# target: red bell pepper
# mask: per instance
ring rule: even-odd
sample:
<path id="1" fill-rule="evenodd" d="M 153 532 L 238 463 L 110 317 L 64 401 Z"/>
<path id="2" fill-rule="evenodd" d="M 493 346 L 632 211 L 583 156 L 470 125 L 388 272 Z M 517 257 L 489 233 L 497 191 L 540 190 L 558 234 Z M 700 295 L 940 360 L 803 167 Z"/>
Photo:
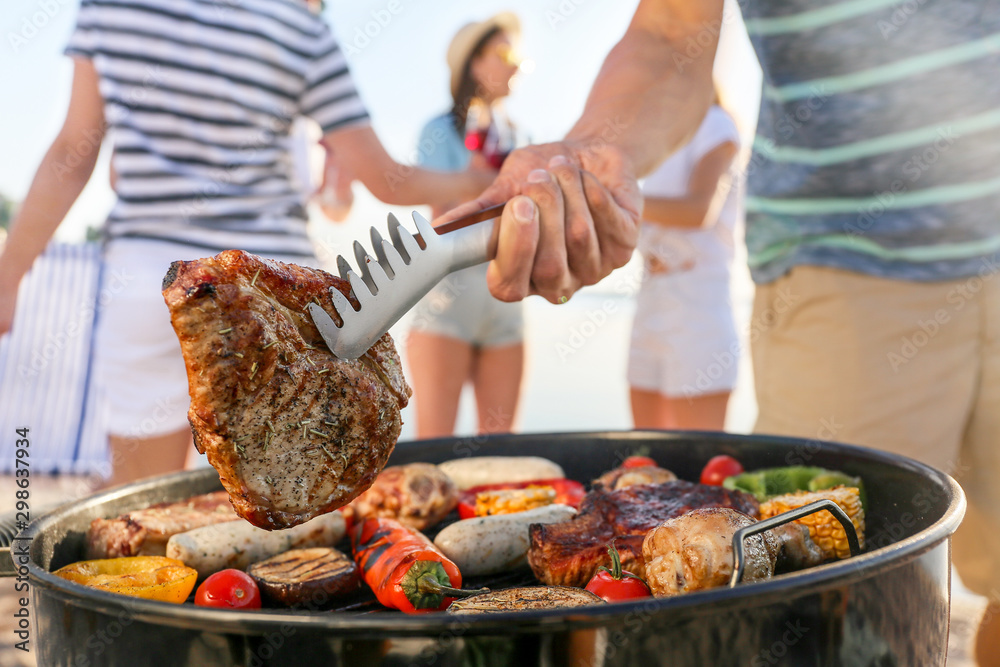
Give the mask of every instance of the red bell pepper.
<path id="1" fill-rule="evenodd" d="M 374 517 L 359 522 L 351 535 L 355 561 L 362 571 L 365 581 L 371 588 L 382 605 L 409 613 L 436 611 L 446 608 L 455 598 L 477 594 L 485 590 L 461 591 L 462 577 L 458 567 L 443 554 L 426 536 L 391 519 Z"/>

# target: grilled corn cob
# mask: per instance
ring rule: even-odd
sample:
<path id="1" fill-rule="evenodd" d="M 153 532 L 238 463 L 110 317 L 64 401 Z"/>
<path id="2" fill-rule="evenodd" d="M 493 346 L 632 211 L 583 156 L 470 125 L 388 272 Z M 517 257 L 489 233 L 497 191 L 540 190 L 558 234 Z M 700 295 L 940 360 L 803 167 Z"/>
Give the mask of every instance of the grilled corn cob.
<path id="1" fill-rule="evenodd" d="M 523 489 L 512 489 L 484 491 L 477 494 L 475 508 L 476 516 L 486 516 L 519 512 L 555 503 L 556 493 L 554 488 L 547 486 L 530 486 Z"/>
<path id="2" fill-rule="evenodd" d="M 859 489 L 855 487 L 838 486 L 833 488 L 815 492 L 802 491 L 775 497 L 760 505 L 760 516 L 762 520 L 803 506 L 822 499 L 830 499 L 837 503 L 851 519 L 856 531 L 860 547 L 864 546 L 865 517 L 860 498 Z M 811 538 L 820 548 L 825 559 L 842 559 L 850 556 L 850 549 L 844 528 L 829 511 L 823 510 L 798 519 L 796 522 L 804 525 L 809 529 Z"/>

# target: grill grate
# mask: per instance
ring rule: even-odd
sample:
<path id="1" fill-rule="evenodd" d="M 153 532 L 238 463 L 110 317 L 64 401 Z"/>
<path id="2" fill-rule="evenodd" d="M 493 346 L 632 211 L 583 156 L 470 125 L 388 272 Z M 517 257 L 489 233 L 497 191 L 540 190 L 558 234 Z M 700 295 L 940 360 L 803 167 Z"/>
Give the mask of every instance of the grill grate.
<path id="1" fill-rule="evenodd" d="M 17 573 L 12 559 L 11 548 L 15 537 L 18 531 L 16 523 L 16 516 L 13 512 L 6 515 L 0 516 L 0 577 L 13 576 Z"/>

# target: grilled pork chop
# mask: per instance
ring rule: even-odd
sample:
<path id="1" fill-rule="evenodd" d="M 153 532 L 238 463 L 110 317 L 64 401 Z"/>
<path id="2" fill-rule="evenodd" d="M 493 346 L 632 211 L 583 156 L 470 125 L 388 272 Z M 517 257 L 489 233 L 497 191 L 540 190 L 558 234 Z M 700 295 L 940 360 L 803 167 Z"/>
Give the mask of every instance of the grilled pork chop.
<path id="1" fill-rule="evenodd" d="M 211 258 L 172 264 L 163 282 L 163 293 L 186 362 L 191 404 L 188 414 L 197 448 L 216 469 L 237 513 L 255 526 L 267 529 L 287 528 L 342 506 L 367 489 L 385 465 L 401 430 L 400 412 L 411 396 L 391 339 L 387 333 L 358 360 L 346 361 L 332 356 L 305 308 L 312 300 L 336 317 L 327 289 L 334 286 L 346 295 L 351 292 L 348 283 L 325 272 L 266 259 L 231 249 Z"/>
<path id="2" fill-rule="evenodd" d="M 143 509 L 129 512 L 113 519 L 93 519 L 86 535 L 86 558 L 91 559 L 146 555 L 165 555 L 167 542 L 173 535 L 194 529 L 219 523 L 239 520 L 234 512 L 225 491 L 219 491 L 192 497 L 178 502 L 155 504 Z"/>
<path id="3" fill-rule="evenodd" d="M 528 561 L 536 577 L 545 584 L 584 587 L 602 564 L 608 566 L 607 544 L 613 539 L 620 554 L 623 568 L 642 577 L 645 570 L 642 554 L 642 544 L 646 533 L 664 521 L 702 507 L 729 507 L 754 517 L 758 515 L 759 503 L 752 495 L 740 491 L 676 480 L 660 484 L 636 485 L 612 491 L 599 486 L 586 495 L 576 516 L 571 520 L 563 523 L 531 526 Z"/>

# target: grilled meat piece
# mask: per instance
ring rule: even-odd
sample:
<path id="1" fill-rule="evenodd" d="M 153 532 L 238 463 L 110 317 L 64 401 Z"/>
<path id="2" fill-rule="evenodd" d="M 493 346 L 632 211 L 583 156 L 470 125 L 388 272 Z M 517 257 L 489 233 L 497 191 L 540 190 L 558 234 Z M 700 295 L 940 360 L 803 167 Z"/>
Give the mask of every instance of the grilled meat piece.
<path id="1" fill-rule="evenodd" d="M 173 263 L 164 280 L 163 293 L 185 360 L 191 398 L 189 417 L 197 448 L 217 470 L 237 513 L 255 526 L 267 529 L 288 528 L 345 505 L 371 485 L 389 457 L 401 429 L 400 411 L 411 396 L 390 337 L 386 334 L 358 360 L 342 361 L 331 354 L 305 308 L 313 300 L 335 315 L 328 289 L 333 286 L 348 295 L 349 283 L 322 271 L 265 259 L 232 249 L 209 259 Z"/>
<path id="2" fill-rule="evenodd" d="M 344 515 L 354 521 L 371 517 L 392 518 L 406 526 L 421 531 L 440 522 L 457 506 L 459 494 L 456 484 L 435 465 L 424 463 L 415 463 L 406 465 L 387 467 L 378 477 L 372 486 L 344 508 Z"/>
<path id="3" fill-rule="evenodd" d="M 336 549 L 323 547 L 293 549 L 251 565 L 245 570 L 256 582 L 265 601 L 271 605 L 294 606 L 300 605 L 312 610 L 324 607 L 333 599 L 355 591 L 360 585 L 360 576 L 354 560 Z"/>
<path id="4" fill-rule="evenodd" d="M 734 563 L 732 541 L 736 531 L 757 522 L 754 518 L 730 508 L 709 507 L 695 510 L 664 522 L 649 532 L 644 539 L 642 550 L 647 584 L 655 596 L 660 597 L 677 595 L 727 585 L 732 575 Z M 769 580 L 773 574 L 779 548 L 777 540 L 769 531 L 746 538 L 745 545 L 746 562 L 742 580 L 746 582 Z"/>
<path id="5" fill-rule="evenodd" d="M 622 568 L 643 577 L 642 543 L 646 533 L 664 521 L 701 507 L 729 507 L 755 517 L 760 506 L 752 494 L 678 480 L 655 485 L 636 485 L 613 491 L 600 487 L 586 494 L 576 518 L 564 523 L 531 526 L 531 546 L 528 553 L 528 561 L 537 578 L 545 584 L 584 587 L 601 565 L 610 566 L 606 548 L 613 538 L 621 556 Z"/>
<path id="6" fill-rule="evenodd" d="M 197 528 L 238 519 L 229 501 L 228 495 L 224 490 L 192 497 L 184 501 L 154 504 L 144 509 L 132 511 L 113 519 L 96 519 L 92 521 L 86 535 L 85 559 L 96 559 L 146 555 L 165 555 L 166 545 L 171 536 Z"/>
<path id="7" fill-rule="evenodd" d="M 660 484 L 676 480 L 676 476 L 672 471 L 656 466 L 641 466 L 632 468 L 619 467 L 609 471 L 592 481 L 593 488 L 599 485 L 609 490 L 615 490 L 639 484 Z"/>

